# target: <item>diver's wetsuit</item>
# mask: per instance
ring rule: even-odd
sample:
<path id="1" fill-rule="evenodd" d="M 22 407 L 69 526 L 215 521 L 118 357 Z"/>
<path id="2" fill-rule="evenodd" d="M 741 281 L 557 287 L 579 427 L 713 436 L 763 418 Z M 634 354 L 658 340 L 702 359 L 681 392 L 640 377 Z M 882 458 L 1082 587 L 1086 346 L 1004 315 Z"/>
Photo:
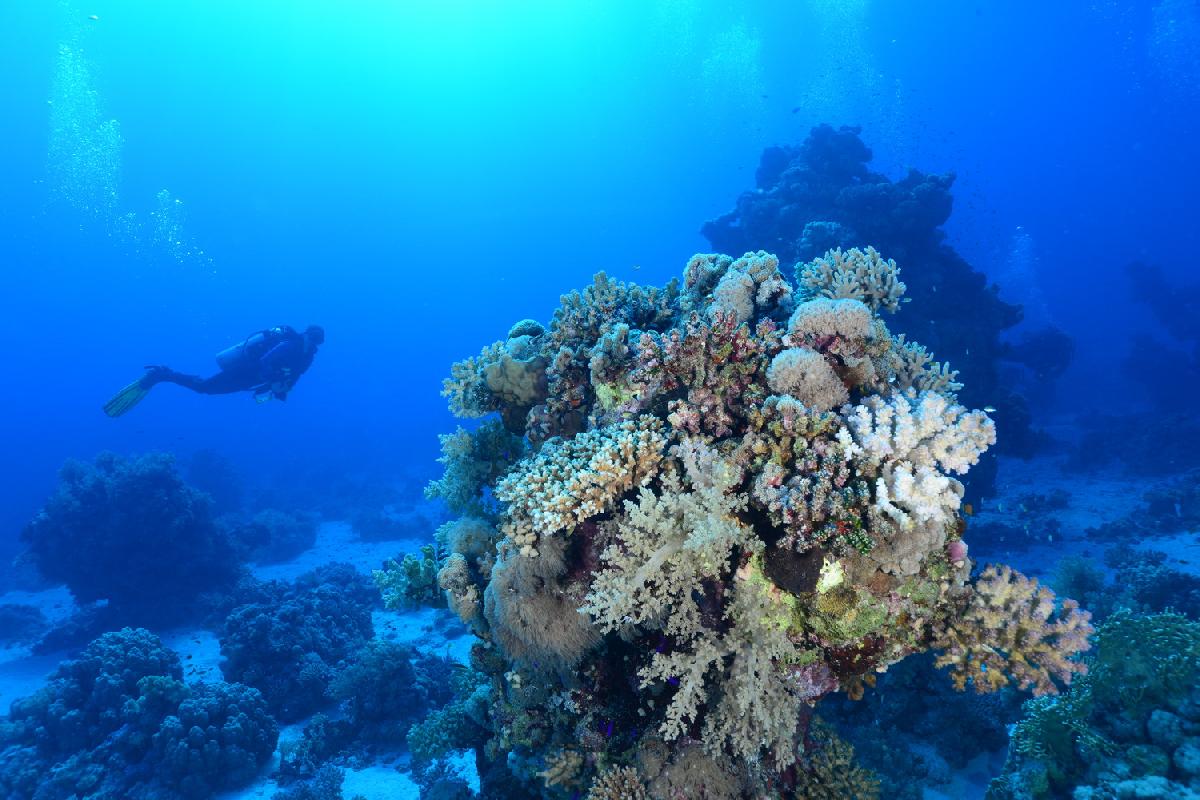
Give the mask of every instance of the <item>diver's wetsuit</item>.
<path id="1" fill-rule="evenodd" d="M 253 390 L 256 396 L 264 399 L 270 395 L 283 401 L 301 375 L 311 366 L 316 351 L 305 348 L 304 336 L 288 326 L 281 326 L 263 332 L 262 340 L 250 344 L 250 339 L 232 362 L 226 365 L 216 374 L 207 378 L 177 372 L 165 366 L 153 367 L 143 380 L 146 388 L 162 382 L 174 383 L 202 394 L 222 394 Z"/>

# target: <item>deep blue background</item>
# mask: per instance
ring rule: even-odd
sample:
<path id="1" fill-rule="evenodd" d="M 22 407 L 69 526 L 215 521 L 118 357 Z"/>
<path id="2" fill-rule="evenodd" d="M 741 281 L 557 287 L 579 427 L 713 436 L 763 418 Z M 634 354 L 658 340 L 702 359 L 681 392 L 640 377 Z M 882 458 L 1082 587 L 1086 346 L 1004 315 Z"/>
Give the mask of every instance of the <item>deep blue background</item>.
<path id="1" fill-rule="evenodd" d="M 643 2 L 278 2 L 99 0 L 87 4 L 9 3 L 0 26 L 0 307 L 2 443 L 0 542 L 11 541 L 53 485 L 65 457 L 164 449 L 184 455 L 212 446 L 266 482 L 317 462 L 348 470 L 433 469 L 437 433 L 453 425 L 437 392 L 449 364 L 502 335 L 520 317 L 548 318 L 562 292 L 586 284 L 595 270 L 661 284 L 706 244 L 696 231 L 750 186 L 762 146 L 799 141 L 815 123 L 861 124 L 879 170 L 898 177 L 907 166 L 959 173 L 950 241 L 974 264 L 1003 282 L 1018 226 L 1031 238 L 1034 271 L 1002 288 L 1012 300 L 1045 294 L 1050 315 L 1078 339 L 1079 359 L 1059 397 L 1060 409 L 1117 406 L 1129 399 L 1114 365 L 1141 313 L 1128 305 L 1122 266 L 1136 257 L 1193 275 L 1200 234 L 1196 213 L 1200 9 L 1193 0 L 1135 3 Z M 149 362 L 208 372 L 215 352 L 257 328 L 324 324 L 329 341 L 290 401 L 258 408 L 246 397 L 203 398 L 164 386 L 125 419 L 109 420 L 98 406 Z M 121 124 L 121 192 L 112 210 L 93 215 L 64 202 L 48 171 L 51 109 L 62 43 L 81 51 L 97 109 Z M 122 234 L 111 217 L 130 213 L 146 225 L 163 188 L 180 201 L 184 240 L 206 254 L 181 258 L 143 235 Z"/>

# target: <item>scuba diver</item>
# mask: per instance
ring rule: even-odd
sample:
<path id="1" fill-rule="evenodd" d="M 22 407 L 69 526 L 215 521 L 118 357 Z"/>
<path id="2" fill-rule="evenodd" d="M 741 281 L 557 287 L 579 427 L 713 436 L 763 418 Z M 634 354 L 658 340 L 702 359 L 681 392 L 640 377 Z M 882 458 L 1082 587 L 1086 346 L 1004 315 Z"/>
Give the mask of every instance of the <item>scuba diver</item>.
<path id="1" fill-rule="evenodd" d="M 144 375 L 121 390 L 102 407 L 109 417 L 120 417 L 141 401 L 152 388 L 160 383 L 173 383 L 203 394 L 224 394 L 251 390 L 257 402 L 261 403 L 271 399 L 285 400 L 297 381 L 311 365 L 318 348 L 324 341 L 324 329 L 312 324 L 302 334 L 288 326 L 280 326 L 257 332 L 217 354 L 216 359 L 220 372 L 207 378 L 178 372 L 166 366 L 148 366 Z"/>

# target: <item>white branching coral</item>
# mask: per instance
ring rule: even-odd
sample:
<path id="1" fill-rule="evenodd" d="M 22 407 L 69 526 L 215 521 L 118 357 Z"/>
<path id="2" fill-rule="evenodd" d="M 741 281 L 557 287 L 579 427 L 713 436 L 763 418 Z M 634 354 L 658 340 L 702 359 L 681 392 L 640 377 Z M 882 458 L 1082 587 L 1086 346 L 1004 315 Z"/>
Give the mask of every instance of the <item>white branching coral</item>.
<path id="1" fill-rule="evenodd" d="M 824 297 L 834 299 L 854 299 L 862 302 L 877 313 L 881 308 L 894 313 L 899 308 L 906 286 L 899 278 L 899 269 L 894 260 L 884 258 L 872 247 L 867 247 L 865 251 L 855 248 L 845 251 L 838 249 L 827 251 L 825 255 L 801 267 L 797 272 L 801 287 L 807 297 Z"/>
<path id="2" fill-rule="evenodd" d="M 768 387 L 776 394 L 793 396 L 810 409 L 819 412 L 825 412 L 842 405 L 849 400 L 849 394 L 842 380 L 821 354 L 806 348 L 790 348 L 777 354 L 773 359 L 767 371 Z"/>
<path id="3" fill-rule="evenodd" d="M 536 555 L 537 536 L 561 531 L 614 507 L 623 494 L 650 481 L 657 472 L 667 441 L 661 421 L 648 415 L 578 435 L 568 440 L 551 440 L 536 455 L 519 463 L 515 469 L 497 483 L 494 496 L 508 504 L 503 531 L 506 537 L 519 546 L 525 555 Z"/>
<path id="4" fill-rule="evenodd" d="M 903 461 L 919 466 L 930 466 L 958 474 L 964 474 L 996 440 L 995 425 L 983 410 L 970 411 L 935 392 L 897 394 L 887 398 L 875 396 L 866 398 L 861 404 L 843 411 L 849 429 L 864 458 L 875 464 Z"/>
<path id="5" fill-rule="evenodd" d="M 959 508 L 963 491 L 962 484 L 944 473 L 964 474 L 996 440 L 994 424 L 983 411 L 970 411 L 935 392 L 916 393 L 908 392 L 885 398 L 872 395 L 856 406 L 842 408 L 847 427 L 839 433 L 839 439 L 855 459 L 861 470 L 876 472 L 875 508 L 906 529 L 917 523 L 948 521 Z"/>

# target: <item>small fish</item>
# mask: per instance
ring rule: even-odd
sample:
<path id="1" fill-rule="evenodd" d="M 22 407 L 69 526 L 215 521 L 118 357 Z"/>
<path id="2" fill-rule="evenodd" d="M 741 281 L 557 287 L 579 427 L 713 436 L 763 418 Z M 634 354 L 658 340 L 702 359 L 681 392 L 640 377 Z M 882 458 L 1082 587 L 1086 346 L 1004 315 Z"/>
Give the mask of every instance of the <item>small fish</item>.
<path id="1" fill-rule="evenodd" d="M 94 14 L 89 16 L 89 20 L 94 21 L 99 21 L 99 16 Z"/>
<path id="2" fill-rule="evenodd" d="M 991 414 L 996 412 L 996 408 L 992 406 L 985 406 L 983 410 L 986 414 L 987 413 Z"/>
<path id="3" fill-rule="evenodd" d="M 638 271 L 641 269 L 641 265 L 636 264 L 632 266 L 633 271 Z"/>
<path id="4" fill-rule="evenodd" d="M 973 503 L 965 503 L 963 507 L 964 513 L 968 516 L 973 516 L 974 512 Z"/>

